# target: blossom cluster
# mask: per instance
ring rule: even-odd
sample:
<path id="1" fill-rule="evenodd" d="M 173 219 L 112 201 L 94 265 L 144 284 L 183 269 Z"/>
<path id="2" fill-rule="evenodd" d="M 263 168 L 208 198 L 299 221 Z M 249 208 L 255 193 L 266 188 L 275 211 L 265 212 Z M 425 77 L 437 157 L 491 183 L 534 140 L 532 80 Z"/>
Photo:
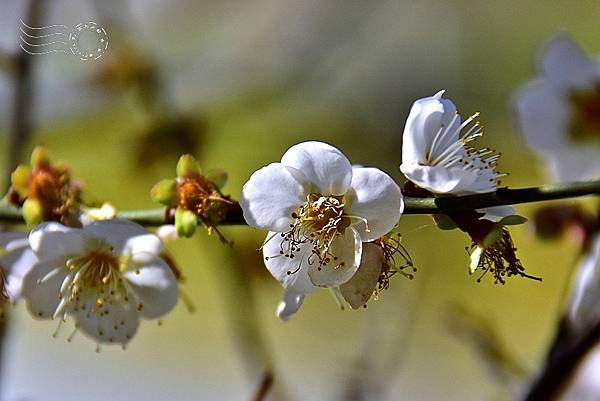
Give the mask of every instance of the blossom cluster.
<path id="1" fill-rule="evenodd" d="M 43 148 L 35 148 L 30 166 L 20 165 L 12 175 L 11 187 L 5 201 L 19 207 L 31 232 L 0 232 L 0 306 L 24 297 L 30 313 L 37 319 L 55 319 L 61 324 L 71 318 L 76 329 L 100 343 L 127 344 L 136 333 L 141 319 L 158 319 L 173 309 L 178 301 L 181 272 L 164 250 L 163 240 L 192 236 L 200 225 L 217 234 L 222 241 L 231 244 L 216 227 L 236 212 L 250 226 L 267 232 L 261 251 L 266 268 L 285 290 L 276 315 L 286 321 L 300 309 L 306 295 L 324 287 L 331 291 L 339 305 L 359 309 L 389 287 L 391 277 L 397 274 L 412 278 L 416 270 L 397 233 L 406 198 L 447 197 L 497 192 L 503 174 L 496 169 L 500 155 L 492 149 L 473 146 L 483 134 L 478 112 L 463 119 L 443 90 L 413 102 L 404 127 L 399 171 L 407 178 L 401 186 L 380 168 L 353 165 L 337 147 L 320 141 L 301 142 L 290 147 L 279 160 L 255 171 L 244 185 L 238 203 L 221 191 L 227 175 L 218 169 L 204 173 L 192 155 L 183 155 L 177 165 L 175 178 L 160 180 L 150 192 L 153 200 L 165 206 L 165 224 L 154 234 L 137 224 L 119 218 L 112 204 L 88 205 L 82 201 L 83 185 L 73 179 L 65 164 L 51 164 Z M 557 180 L 572 179 L 564 173 L 577 171 L 579 178 L 597 177 L 597 157 L 585 159 L 585 174 L 570 165 L 600 133 L 600 95 L 597 62 L 590 59 L 567 36 L 559 35 L 548 44 L 542 55 L 540 78 L 522 88 L 515 98 L 516 118 L 527 141 L 550 160 Z M 470 236 L 468 273 L 492 276 L 495 283 L 503 283 L 512 276 L 540 279 L 525 273 L 507 226 L 526 222 L 510 205 L 476 209 L 463 208 L 432 215 L 439 229 L 459 229 Z M 598 244 L 583 263 L 571 318 L 596 313 Z"/>

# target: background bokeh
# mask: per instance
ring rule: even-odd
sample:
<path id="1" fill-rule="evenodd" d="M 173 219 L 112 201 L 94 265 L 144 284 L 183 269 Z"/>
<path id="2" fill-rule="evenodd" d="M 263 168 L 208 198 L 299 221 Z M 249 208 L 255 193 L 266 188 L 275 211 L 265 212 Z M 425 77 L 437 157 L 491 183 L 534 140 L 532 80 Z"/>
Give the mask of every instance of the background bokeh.
<path id="1" fill-rule="evenodd" d="M 522 143 L 511 120 L 510 101 L 513 91 L 533 75 L 538 46 L 558 30 L 568 31 L 590 54 L 600 53 L 600 1 L 486 1 L 292 0 L 206 1 L 176 0 L 82 1 L 54 0 L 44 2 L 44 24 L 73 24 L 93 20 L 107 27 L 110 45 L 106 56 L 92 63 L 59 53 L 34 57 L 33 64 L 33 135 L 22 156 L 36 143 L 46 144 L 53 159 L 66 160 L 85 184 L 87 201 L 111 200 L 119 209 L 154 207 L 147 193 L 157 179 L 174 176 L 175 161 L 183 151 L 194 154 L 206 168 L 218 167 L 230 172 L 225 191 L 237 199 L 242 185 L 254 170 L 279 158 L 290 145 L 309 139 L 324 140 L 340 148 L 356 164 L 378 166 L 400 182 L 401 133 L 411 102 L 444 88 L 465 115 L 481 110 L 487 135 L 479 142 L 503 153 L 499 170 L 511 172 L 502 183 L 513 187 L 546 183 L 543 166 Z M 503 346 L 529 374 L 535 372 L 550 341 L 576 255 L 576 246 L 568 242 L 540 242 L 533 237 L 528 224 L 511 230 L 522 261 L 530 274 L 544 277 L 542 282 L 515 278 L 503 286 L 484 279 L 481 284 L 468 274 L 467 238 L 462 232 L 439 232 L 428 216 L 404 216 L 400 222 L 404 240 L 418 270 L 414 280 L 396 277 L 381 299 L 358 311 L 340 311 L 326 290 L 308 297 L 300 312 L 284 325 L 273 313 L 283 290 L 262 265 L 257 251 L 265 234 L 242 226 L 222 229 L 235 244 L 231 250 L 205 233 L 168 245 L 187 278 L 184 288 L 196 309 L 192 314 L 181 304 L 159 325 L 146 322 L 127 349 L 105 346 L 96 354 L 93 342 L 79 334 L 68 344 L 69 327 L 52 339 L 55 323 L 31 320 L 21 302 L 11 312 L 1 368 L 0 386 L 4 400 L 59 401 L 249 400 L 266 366 L 272 367 L 277 385 L 273 400 L 508 400 L 515 388 L 494 371 L 478 349 L 477 340 L 456 329 L 456 310 L 464 307 L 487 320 Z M 18 24 L 28 2 L 21 0 L 0 0 L 0 53 L 18 52 Z M 0 73 L 0 133 L 8 133 L 13 102 L 13 81 L 9 66 Z M 518 206 L 517 211 L 528 216 L 533 206 Z"/>

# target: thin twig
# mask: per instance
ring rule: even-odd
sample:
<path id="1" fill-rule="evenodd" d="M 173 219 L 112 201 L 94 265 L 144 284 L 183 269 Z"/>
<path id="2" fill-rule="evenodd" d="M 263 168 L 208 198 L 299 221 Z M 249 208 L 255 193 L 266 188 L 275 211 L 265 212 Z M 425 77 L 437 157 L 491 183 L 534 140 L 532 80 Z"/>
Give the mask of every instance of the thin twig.
<path id="1" fill-rule="evenodd" d="M 270 390 L 274 381 L 274 377 L 271 371 L 267 369 L 264 372 L 258 387 L 256 391 L 250 401 L 264 401 Z"/>

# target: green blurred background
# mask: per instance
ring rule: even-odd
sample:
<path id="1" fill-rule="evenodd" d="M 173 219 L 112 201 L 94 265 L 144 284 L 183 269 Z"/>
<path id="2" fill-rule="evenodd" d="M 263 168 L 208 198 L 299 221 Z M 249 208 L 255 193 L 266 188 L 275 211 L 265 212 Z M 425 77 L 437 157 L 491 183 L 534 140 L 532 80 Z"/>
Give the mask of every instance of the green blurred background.
<path id="1" fill-rule="evenodd" d="M 279 158 L 290 145 L 309 139 L 326 141 L 340 148 L 354 163 L 379 167 L 401 182 L 401 132 L 412 101 L 445 88 L 464 116 L 480 110 L 487 135 L 478 143 L 501 151 L 500 170 L 511 173 L 502 183 L 513 187 L 546 183 L 543 166 L 523 144 L 511 120 L 510 100 L 514 90 L 535 74 L 535 56 L 540 44 L 558 30 L 568 31 L 590 54 L 600 53 L 600 1 L 370 1 L 346 0 L 294 1 L 66 1 L 45 1 L 44 24 L 71 24 L 91 20 L 107 26 L 111 44 L 105 57 L 88 63 L 62 53 L 35 57 L 33 99 L 34 132 L 22 156 L 36 143 L 46 144 L 53 159 L 67 161 L 86 187 L 86 201 L 110 200 L 120 209 L 155 207 L 147 195 L 154 181 L 173 176 L 176 161 L 182 152 L 193 153 L 204 167 L 224 168 L 231 176 L 224 191 L 237 199 L 242 185 L 254 170 Z M 576 246 L 568 242 L 539 242 L 526 224 L 511 230 L 522 261 L 529 273 L 543 277 L 543 282 L 514 278 L 503 286 L 484 279 L 481 284 L 468 274 L 467 237 L 462 232 L 439 232 L 428 216 L 404 216 L 400 222 L 404 240 L 418 270 L 414 281 L 395 276 L 388 291 L 362 311 L 340 311 L 326 290 L 308 297 L 300 312 L 284 325 L 273 314 L 283 290 L 262 265 L 258 249 L 265 234 L 245 227 L 223 228 L 224 234 L 236 244 L 230 249 L 205 233 L 168 245 L 188 280 L 183 287 L 197 309 L 190 314 L 182 303 L 159 325 L 145 322 L 127 350 L 105 346 L 98 355 L 92 342 L 80 335 L 67 344 L 68 328 L 53 339 L 54 323 L 31 320 L 21 303 L 12 312 L 2 368 L 2 392 L 5 400 L 250 400 L 266 365 L 273 369 L 276 385 L 272 400 L 508 400 L 515 388 L 494 371 L 478 349 L 478 341 L 449 329 L 461 305 L 489 320 L 498 339 L 529 373 L 535 372 L 550 341 L 576 255 Z M 0 0 L 0 49 L 7 53 L 18 50 L 18 20 L 24 13 L 26 1 Z M 10 126 L 13 87 L 10 71 L 0 74 L 0 130 L 6 135 Z M 516 207 L 520 214 L 530 215 L 536 205 Z"/>

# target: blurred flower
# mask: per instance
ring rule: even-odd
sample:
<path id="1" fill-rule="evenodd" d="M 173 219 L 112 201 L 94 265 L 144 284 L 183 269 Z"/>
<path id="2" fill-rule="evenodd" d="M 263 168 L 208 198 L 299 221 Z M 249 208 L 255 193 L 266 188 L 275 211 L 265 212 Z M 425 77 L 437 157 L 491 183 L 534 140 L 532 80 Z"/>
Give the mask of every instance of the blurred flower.
<path id="1" fill-rule="evenodd" d="M 410 181 L 404 188 L 404 193 L 418 197 L 437 195 L 461 195 L 492 192 L 496 191 L 499 183 L 498 178 L 505 175 L 496 172 L 496 164 L 500 155 L 487 148 L 477 150 L 469 146 L 469 143 L 482 136 L 482 128 L 478 121 L 472 124 L 478 116 L 478 112 L 462 122 L 454 104 L 451 100 L 442 98 L 443 90 L 433 96 L 417 100 L 412 107 L 408 117 L 403 135 L 402 162 L 400 168 Z M 493 274 L 496 283 L 504 283 L 504 278 L 516 275 L 535 278 L 524 273 L 524 269 L 516 255 L 514 246 L 506 225 L 523 223 L 527 220 L 520 216 L 513 215 L 515 209 L 510 206 L 498 206 L 487 208 L 433 216 L 441 230 L 459 228 L 471 236 L 471 261 L 469 270 L 471 274 L 479 269 Z"/>
<path id="2" fill-rule="evenodd" d="M 543 47 L 538 66 L 539 77 L 525 85 L 517 91 L 514 102 L 517 124 L 529 146 L 543 156 L 549 165 L 552 176 L 558 181 L 577 181 L 600 178 L 600 63 L 586 56 L 578 45 L 567 34 L 561 33 L 555 36 Z"/>
<path id="3" fill-rule="evenodd" d="M 29 244 L 39 261 L 25 277 L 23 284 L 23 296 L 28 300 L 28 308 L 35 318 L 66 320 L 66 316 L 72 316 L 76 328 L 100 343 L 128 343 L 137 330 L 140 318 L 154 319 L 164 315 L 174 307 L 178 299 L 177 279 L 168 264 L 161 258 L 162 246 L 160 239 L 137 224 L 122 220 L 107 220 L 93 223 L 81 229 L 66 227 L 57 223 L 44 223 L 34 229 L 29 236 Z"/>
<path id="4" fill-rule="evenodd" d="M 398 223 L 403 207 L 402 194 L 396 183 L 386 173 L 374 168 L 353 168 L 348 160 L 339 150 L 328 144 L 313 141 L 298 144 L 290 148 L 283 156 L 280 163 L 272 163 L 255 172 L 244 186 L 240 202 L 246 220 L 250 226 L 270 231 L 263 246 L 263 252 L 266 266 L 273 276 L 279 280 L 287 291 L 278 311 L 278 316 L 285 320 L 298 310 L 305 295 L 321 287 L 336 287 L 350 280 L 360 267 L 363 243 L 375 240 L 387 233 Z"/>
<path id="5" fill-rule="evenodd" d="M 226 182 L 227 174 L 220 170 L 212 170 L 203 175 L 197 161 L 190 155 L 182 155 L 177 164 L 177 177 L 173 179 L 165 179 L 160 181 L 152 188 L 151 193 L 153 200 L 166 206 L 173 211 L 177 236 L 188 237 L 192 236 L 199 222 L 208 227 L 209 233 L 216 232 L 222 241 L 229 242 L 221 235 L 216 226 L 225 219 L 228 211 L 237 206 L 228 196 L 222 194 L 220 189 Z"/>
<path id="6" fill-rule="evenodd" d="M 590 326 L 590 324 L 600 319 L 600 236 L 597 235 L 593 240 L 590 250 L 583 258 L 578 268 L 568 309 L 567 316 L 572 326 L 576 330 L 580 330 Z"/>
<path id="7" fill-rule="evenodd" d="M 69 168 L 63 164 L 51 164 L 43 147 L 37 146 L 33 151 L 31 157 L 31 166 L 19 165 L 11 175 L 11 185 L 7 198 L 12 204 L 22 207 L 23 216 L 28 226 L 34 226 L 43 221 L 60 221 L 69 225 L 80 225 L 78 221 L 81 189 L 79 184 L 71 180 Z"/>
<path id="8" fill-rule="evenodd" d="M 33 265 L 38 261 L 29 246 L 28 237 L 28 233 L 16 232 L 2 232 L 0 235 L 0 313 L 4 316 L 4 307 L 7 302 L 14 302 L 20 297 L 23 278 Z"/>

